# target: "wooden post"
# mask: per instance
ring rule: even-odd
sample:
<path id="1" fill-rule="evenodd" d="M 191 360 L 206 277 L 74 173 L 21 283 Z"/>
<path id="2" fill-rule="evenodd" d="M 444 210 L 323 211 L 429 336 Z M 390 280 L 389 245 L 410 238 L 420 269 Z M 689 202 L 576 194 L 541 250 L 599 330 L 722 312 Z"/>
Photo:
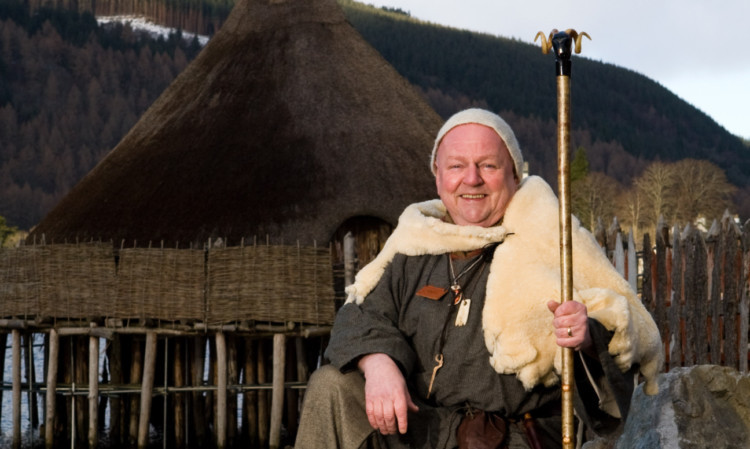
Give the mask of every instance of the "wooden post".
<path id="1" fill-rule="evenodd" d="M 653 299 L 653 278 L 652 274 L 653 266 L 652 267 L 653 254 L 651 246 L 650 236 L 647 232 L 643 238 L 643 248 L 642 252 L 643 268 L 641 287 L 641 297 L 642 301 L 655 319 L 656 316 L 655 305 Z"/>
<path id="2" fill-rule="evenodd" d="M 175 448 L 182 449 L 186 446 L 185 429 L 185 394 L 179 392 L 175 394 L 174 405 L 174 428 Z M 184 342 L 184 338 L 176 338 L 174 346 L 173 363 L 173 380 L 175 388 L 182 388 L 185 384 L 185 378 L 184 371 L 185 367 L 183 362 Z"/>
<path id="3" fill-rule="evenodd" d="M 720 234 L 720 230 L 718 225 L 715 221 L 707 235 L 708 253 L 708 259 L 710 263 L 709 292 L 709 312 L 711 319 L 710 346 L 710 363 L 717 365 L 721 365 L 721 334 L 722 330 L 720 300 L 720 291 L 721 281 L 720 274 L 722 247 L 723 246 Z"/>
<path id="4" fill-rule="evenodd" d="M 120 334 L 115 333 L 108 348 L 108 359 L 110 371 L 110 380 L 113 385 L 122 385 L 124 382 L 122 359 L 123 354 L 122 347 L 123 338 Z M 124 414 L 122 412 L 124 401 L 119 396 L 115 395 L 110 398 L 110 428 L 109 435 L 114 446 L 119 446 L 123 441 L 123 434 L 124 424 L 123 420 Z"/>
<path id="5" fill-rule="evenodd" d="M 61 338 L 59 361 L 61 361 L 58 370 L 62 372 L 62 383 L 67 384 L 72 386 L 72 392 L 75 392 L 77 386 L 74 375 L 75 350 L 74 345 L 74 340 L 72 336 L 65 336 Z M 56 409 L 57 417 L 57 421 L 62 433 L 66 435 L 69 433 L 72 444 L 76 443 L 75 410 L 75 399 L 72 394 L 64 395 L 64 404 Z"/>
<path id="6" fill-rule="evenodd" d="M 737 369 L 738 355 L 738 351 L 737 321 L 739 300 L 737 264 L 738 236 L 736 231 L 736 227 L 730 217 L 724 219 L 723 227 L 723 238 L 725 242 L 724 249 L 724 318 L 725 337 L 724 351 L 725 361 L 724 365 Z"/>
<path id="7" fill-rule="evenodd" d="M 709 295 L 708 284 L 706 247 L 702 234 L 695 228 L 691 236 L 693 273 L 693 282 L 689 292 L 694 311 L 694 317 L 688 316 L 693 319 L 692 332 L 690 332 L 694 337 L 695 359 L 695 363 L 700 365 L 708 363 L 708 331 L 707 333 Z"/>
<path id="8" fill-rule="evenodd" d="M 750 286 L 750 222 L 746 222 L 742 232 L 742 248 L 741 259 L 742 259 L 740 283 L 739 283 L 741 295 L 740 306 L 740 319 L 739 340 L 738 344 L 740 349 L 739 370 L 743 374 L 748 372 L 748 340 L 750 329 L 750 307 L 748 295 Z"/>
<path id="9" fill-rule="evenodd" d="M 258 439 L 258 419 L 257 404 L 258 392 L 255 390 L 251 390 L 244 393 L 243 410 L 243 432 L 246 436 L 250 447 L 254 447 Z M 245 338 L 244 385 L 253 385 L 257 383 L 257 378 L 255 354 L 254 348 L 255 344 L 255 340 L 251 338 Z"/>
<path id="10" fill-rule="evenodd" d="M 130 339 L 132 359 L 131 360 L 130 383 L 135 385 L 141 382 L 143 371 L 143 352 L 141 343 L 139 339 L 134 337 Z M 131 446 L 135 446 L 138 441 L 139 402 L 139 397 L 134 394 L 130 397 L 129 426 L 129 442 Z"/>
<path id="11" fill-rule="evenodd" d="M 621 227 L 616 217 L 614 217 L 612 222 L 606 232 L 607 232 L 606 246 L 607 250 L 607 255 L 614 263 L 615 253 L 618 247 L 622 248 L 622 241 L 620 237 L 621 231 Z M 624 275 L 624 273 L 622 272 L 619 274 Z"/>
<path id="12" fill-rule="evenodd" d="M 97 399 L 98 401 L 98 415 L 97 419 L 99 424 L 107 422 L 107 415 L 108 403 L 111 410 L 111 404 L 109 395 L 105 394 L 100 394 Z M 102 359 L 102 363 L 99 367 L 99 384 L 120 385 L 122 384 L 113 384 L 109 375 L 109 368 L 107 359 Z M 110 420 L 109 433 L 111 436 L 111 429 L 112 425 Z M 101 338 L 107 338 L 105 337 L 99 336 L 101 343 Z M 101 358 L 101 351 L 98 357 Z M 109 345 L 105 344 L 105 348 Z M 99 348 L 100 352 L 101 348 Z"/>
<path id="13" fill-rule="evenodd" d="M 295 342 L 296 377 L 299 382 L 307 383 L 309 376 L 309 368 L 307 362 L 305 347 L 305 340 L 301 337 L 296 337 Z M 295 436 L 298 430 L 299 413 L 303 402 L 302 399 L 304 396 L 304 390 L 300 390 L 295 397 L 295 401 L 294 405 L 296 412 L 294 416 L 294 424 L 288 423 L 289 428 L 294 428 L 294 434 Z"/>
<path id="14" fill-rule="evenodd" d="M 295 343 L 296 356 L 297 370 L 297 377 L 298 381 L 306 382 L 309 375 L 309 371 L 305 355 L 304 342 L 302 337 L 297 337 Z"/>
<path id="15" fill-rule="evenodd" d="M 46 398 L 45 429 L 45 448 L 50 449 L 54 446 L 55 417 L 56 405 L 56 392 L 57 378 L 59 359 L 59 336 L 55 328 L 51 328 L 49 335 L 49 350 L 47 376 L 46 382 L 47 386 Z"/>
<path id="16" fill-rule="evenodd" d="M 205 412 L 206 405 L 203 394 L 198 391 L 194 391 L 191 395 L 193 414 L 193 426 L 196 438 L 195 447 L 203 447 L 206 442 L 206 428 L 207 428 Z M 202 385 L 205 371 L 204 365 L 205 361 L 206 337 L 196 337 L 192 339 L 192 361 L 191 363 L 192 385 L 197 387 Z"/>
<path id="17" fill-rule="evenodd" d="M 273 342 L 273 375 L 272 392 L 271 419 L 269 441 L 269 445 L 270 449 L 278 449 L 280 445 L 280 437 L 283 414 L 284 396 L 284 382 L 285 366 L 286 344 L 286 338 L 284 334 L 279 333 L 274 335 Z"/>
<path id="18" fill-rule="evenodd" d="M 163 449 L 167 449 L 169 444 L 170 430 L 168 419 L 169 391 L 168 384 L 169 386 L 169 364 L 170 360 L 169 347 L 169 337 L 166 337 L 163 342 L 163 371 L 162 376 L 164 392 L 162 395 L 162 445 Z"/>
<path id="19" fill-rule="evenodd" d="M 356 261 L 355 244 L 355 238 L 350 230 L 344 237 L 344 272 L 345 286 L 349 286 L 354 282 Z"/>
<path id="20" fill-rule="evenodd" d="M 682 352 L 681 318 L 682 298 L 682 259 L 681 242 L 679 234 L 679 230 L 676 226 L 673 230 L 672 257 L 672 298 L 669 310 L 669 340 L 670 344 L 669 361 L 669 370 L 681 366 Z"/>
<path id="21" fill-rule="evenodd" d="M 77 385 L 88 385 L 88 338 L 82 335 L 77 335 L 72 337 L 73 338 L 76 354 L 74 368 L 74 378 Z M 85 444 L 88 427 L 86 416 L 88 409 L 88 404 L 83 396 L 74 397 L 76 434 L 82 444 Z"/>
<path id="22" fill-rule="evenodd" d="M 285 391 L 286 426 L 287 434 L 292 440 L 297 432 L 299 396 L 299 390 L 293 389 L 289 389 Z M 298 380 L 298 364 L 297 342 L 301 340 L 301 337 L 294 337 L 292 344 L 288 344 L 286 349 L 287 357 L 286 362 L 285 379 L 293 380 Z"/>
<path id="23" fill-rule="evenodd" d="M 239 381 L 237 342 L 236 338 L 231 334 L 225 335 L 226 351 L 226 355 L 227 385 L 237 385 Z M 236 391 L 231 391 L 227 390 L 227 427 L 227 435 L 226 442 L 229 447 L 234 447 L 236 441 L 237 431 L 237 395 Z"/>
<path id="24" fill-rule="evenodd" d="M 632 228 L 628 235 L 627 265 L 627 279 L 633 291 L 638 291 L 637 279 L 638 271 L 635 241 L 634 236 Z"/>
<path id="25" fill-rule="evenodd" d="M 269 440 L 269 423 L 268 396 L 266 391 L 260 390 L 258 393 L 258 431 L 259 443 L 261 447 L 267 447 Z M 258 340 L 257 351 L 257 376 L 258 384 L 266 384 L 266 369 L 265 346 L 263 340 Z"/>
<path id="26" fill-rule="evenodd" d="M 689 223 L 683 233 L 682 246 L 684 260 L 683 279 L 683 292 L 684 301 L 681 319 L 683 323 L 682 329 L 684 333 L 684 345 L 683 349 L 684 359 L 684 366 L 694 366 L 696 357 L 696 339 L 698 335 L 695 332 L 695 322 L 698 318 L 699 309 L 696 299 L 696 263 L 697 249 L 695 239 L 696 230 Z"/>
<path id="27" fill-rule="evenodd" d="M 5 332 L 0 332 L 0 358 L 3 362 L 0 365 L 0 380 L 4 379 L 5 365 L 7 345 L 7 338 L 8 334 Z M 0 404 L 2 404 L 3 393 L 4 389 L 0 388 Z M 0 413 L 0 425 L 2 422 L 2 413 Z"/>
<path id="28" fill-rule="evenodd" d="M 32 430 L 39 427 L 37 397 L 34 391 L 34 386 L 36 377 L 33 356 L 33 333 L 28 333 L 23 336 L 25 351 L 24 364 L 25 362 L 25 375 L 28 387 L 28 410 Z"/>
<path id="29" fill-rule="evenodd" d="M 612 255 L 614 264 L 617 272 L 625 279 L 627 274 L 625 270 L 625 253 L 620 232 L 615 233 L 615 243 Z"/>
<path id="30" fill-rule="evenodd" d="M 12 448 L 17 449 L 21 447 L 21 362 L 21 335 L 19 329 L 13 329 L 12 332 L 12 423 L 13 427 L 12 434 Z"/>
<path id="31" fill-rule="evenodd" d="M 224 449 L 226 442 L 226 426 L 227 390 L 226 346 L 225 338 L 223 332 L 217 332 L 215 338 L 217 369 L 216 421 L 216 443 L 218 449 Z"/>
<path id="32" fill-rule="evenodd" d="M 206 423 L 210 422 L 213 423 L 213 434 L 211 438 L 214 445 L 216 441 L 217 425 L 216 420 L 217 412 L 216 414 L 217 403 L 216 399 L 217 393 L 216 389 L 210 390 L 205 393 L 206 407 Z M 208 365 L 208 372 L 207 376 L 209 385 L 218 386 L 217 358 L 216 341 L 215 337 L 210 337 L 208 340 L 209 344 Z"/>
<path id="33" fill-rule="evenodd" d="M 657 224 L 656 239 L 656 294 L 654 299 L 656 312 L 655 320 L 662 337 L 666 337 L 668 330 L 668 326 L 666 316 L 666 304 L 668 280 L 667 259 L 668 226 L 667 228 L 661 218 Z"/>
<path id="34" fill-rule="evenodd" d="M 89 405 L 89 421 L 88 438 L 89 448 L 96 448 L 98 445 L 98 417 L 99 383 L 98 357 L 99 353 L 99 338 L 95 336 L 89 336 L 89 371 L 88 375 L 89 391 L 88 397 Z"/>
<path id="35" fill-rule="evenodd" d="M 148 444 L 148 436 L 153 387 L 154 383 L 157 343 L 157 337 L 155 331 L 150 331 L 146 333 L 146 342 L 144 362 L 143 377 L 140 400 L 140 415 L 138 427 L 138 443 L 137 445 L 139 449 L 145 449 Z"/>

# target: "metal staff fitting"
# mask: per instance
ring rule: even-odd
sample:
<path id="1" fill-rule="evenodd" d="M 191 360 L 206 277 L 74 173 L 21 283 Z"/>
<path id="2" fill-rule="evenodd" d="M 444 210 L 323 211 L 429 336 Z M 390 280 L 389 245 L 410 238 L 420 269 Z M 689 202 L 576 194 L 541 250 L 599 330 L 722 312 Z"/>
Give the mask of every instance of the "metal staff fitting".
<path id="1" fill-rule="evenodd" d="M 571 29 L 561 32 L 554 28 L 549 35 L 549 40 L 540 30 L 535 37 L 535 41 L 541 37 L 542 53 L 547 54 L 551 48 L 554 49 L 556 60 L 558 115 L 558 180 L 559 204 L 561 279 L 561 302 L 573 300 L 572 249 L 571 222 L 570 177 L 570 94 L 571 52 L 573 42 L 575 42 L 575 52 L 580 54 L 582 36 L 591 37 L 585 32 L 578 33 Z M 574 393 L 574 352 L 572 348 L 562 348 L 562 370 L 561 377 L 562 399 L 562 440 L 564 449 L 573 449 L 575 445 L 575 432 L 573 399 Z"/>

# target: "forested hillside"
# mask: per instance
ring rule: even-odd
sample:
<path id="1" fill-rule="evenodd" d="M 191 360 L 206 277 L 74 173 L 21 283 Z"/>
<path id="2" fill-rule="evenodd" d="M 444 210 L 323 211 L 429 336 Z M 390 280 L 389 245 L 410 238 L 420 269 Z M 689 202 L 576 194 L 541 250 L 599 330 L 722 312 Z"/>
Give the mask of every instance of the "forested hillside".
<path id="1" fill-rule="evenodd" d="M 0 215 L 6 217 L 9 224 L 25 229 L 30 228 L 124 136 L 141 115 L 200 50 L 196 42 L 187 42 L 175 36 L 167 40 L 156 40 L 120 26 L 101 29 L 92 14 L 40 8 L 32 16 L 22 7 L 3 2 L 0 6 L 0 148 Z"/>
<path id="2" fill-rule="evenodd" d="M 361 34 L 392 64 L 413 83 L 428 91 L 433 90 L 452 96 L 464 96 L 476 102 L 485 103 L 494 110 L 509 110 L 519 116 L 540 118 L 542 122 L 555 119 L 556 98 L 553 55 L 542 55 L 540 47 L 513 40 L 417 22 L 404 18 L 400 21 L 398 13 L 373 14 L 371 8 L 346 0 L 347 16 Z M 626 69 L 574 56 L 572 83 L 574 127 L 588 130 L 591 139 L 619 146 L 636 159 L 672 161 L 688 157 L 710 160 L 725 169 L 730 180 L 739 185 L 750 184 L 750 159 L 748 150 L 739 138 L 730 134 L 707 116 L 649 78 Z M 635 175 L 621 161 L 608 159 L 594 164 L 594 168 L 624 180 Z M 526 149 L 534 152 L 535 143 L 524 139 Z M 619 159 L 618 151 L 609 150 L 613 158 Z M 530 30 L 529 34 L 534 35 L 537 30 Z M 578 141 L 583 146 L 590 142 Z M 619 176 L 615 171 L 626 171 Z M 437 111 L 443 115 L 450 111 Z"/>
<path id="3" fill-rule="evenodd" d="M 15 0 L 0 2 L 0 213 L 11 225 L 29 229 L 124 136 L 146 109 L 200 50 L 197 42 L 186 42 L 176 35 L 158 40 L 132 31 L 129 27 L 99 28 L 92 13 L 102 15 L 143 13 L 163 24 L 211 35 L 227 17 L 234 0 L 194 0 L 176 3 L 169 0 L 90 0 L 83 3 L 71 0 L 57 0 L 58 9 L 36 8 L 44 0 L 31 0 L 31 6 Z M 532 171 L 554 182 L 556 175 L 556 99 L 553 56 L 543 55 L 538 47 L 513 40 L 418 22 L 399 10 L 384 11 L 348 0 L 339 0 L 353 26 L 403 75 L 419 88 L 436 111 L 445 117 L 464 106 L 479 105 L 501 112 L 515 128 Z M 688 158 L 707 160 L 722 168 L 737 189 L 734 208 L 745 218 L 750 217 L 750 148 L 702 113 L 650 79 L 625 69 L 575 56 L 573 71 L 573 147 L 585 149 L 588 171 L 600 173 L 627 187 L 654 161 L 675 161 Z"/>

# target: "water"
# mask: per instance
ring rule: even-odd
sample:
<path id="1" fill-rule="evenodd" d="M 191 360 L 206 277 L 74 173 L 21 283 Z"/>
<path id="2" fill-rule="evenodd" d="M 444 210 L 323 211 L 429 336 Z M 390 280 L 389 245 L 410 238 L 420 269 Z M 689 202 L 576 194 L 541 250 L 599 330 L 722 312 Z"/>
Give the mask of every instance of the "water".
<path id="1" fill-rule="evenodd" d="M 4 362 L 3 389 L 0 425 L 0 448 L 10 447 L 12 440 L 13 420 L 12 409 L 12 336 L 8 333 Z M 23 447 L 43 447 L 44 435 L 40 435 L 39 429 L 32 429 L 29 402 L 29 395 L 27 391 L 22 391 L 21 400 L 21 420 L 22 442 Z M 32 334 L 33 347 L 32 351 L 34 363 L 35 376 L 34 383 L 46 383 L 44 376 L 44 334 Z M 44 406 L 45 396 L 43 392 L 36 392 L 39 425 L 44 424 Z M 100 338 L 99 370 L 100 378 L 105 363 L 107 341 Z M 206 357 L 204 363 L 204 383 L 208 383 L 209 345 L 207 340 L 206 345 Z M 243 395 L 239 394 L 237 398 L 238 414 L 237 412 L 238 427 L 241 426 L 243 399 Z M 25 363 L 21 362 L 21 376 L 22 382 L 26 382 Z M 110 416 L 107 409 L 103 425 L 104 429 L 108 429 Z M 161 440 L 161 436 L 152 433 L 150 437 L 152 442 Z M 28 357 L 24 346 L 21 350 L 21 358 Z M 154 401 L 164 400 L 160 397 L 154 397 Z M 100 441 L 101 445 L 106 447 L 106 441 Z M 100 437 L 106 438 L 106 430 Z M 61 400 L 62 396 L 58 395 L 57 400 Z M 26 343 L 22 339 L 22 344 Z"/>

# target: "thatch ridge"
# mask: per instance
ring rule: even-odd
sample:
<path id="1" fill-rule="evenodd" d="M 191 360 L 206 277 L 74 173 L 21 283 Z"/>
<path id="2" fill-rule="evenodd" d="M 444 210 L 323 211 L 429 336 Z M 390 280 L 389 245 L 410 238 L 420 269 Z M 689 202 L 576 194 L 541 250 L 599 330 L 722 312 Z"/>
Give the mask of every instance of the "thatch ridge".
<path id="1" fill-rule="evenodd" d="M 83 179 L 35 229 L 30 238 L 44 233 L 48 242 L 79 238 L 180 242 L 203 241 L 214 235 L 233 239 L 266 234 L 276 239 L 326 242 L 341 223 L 353 215 L 372 215 L 394 223 L 405 204 L 434 196 L 434 185 L 427 166 L 429 151 L 441 119 L 400 75 L 350 26 L 335 0 L 240 0 L 220 32 L 150 108 L 120 143 Z"/>

